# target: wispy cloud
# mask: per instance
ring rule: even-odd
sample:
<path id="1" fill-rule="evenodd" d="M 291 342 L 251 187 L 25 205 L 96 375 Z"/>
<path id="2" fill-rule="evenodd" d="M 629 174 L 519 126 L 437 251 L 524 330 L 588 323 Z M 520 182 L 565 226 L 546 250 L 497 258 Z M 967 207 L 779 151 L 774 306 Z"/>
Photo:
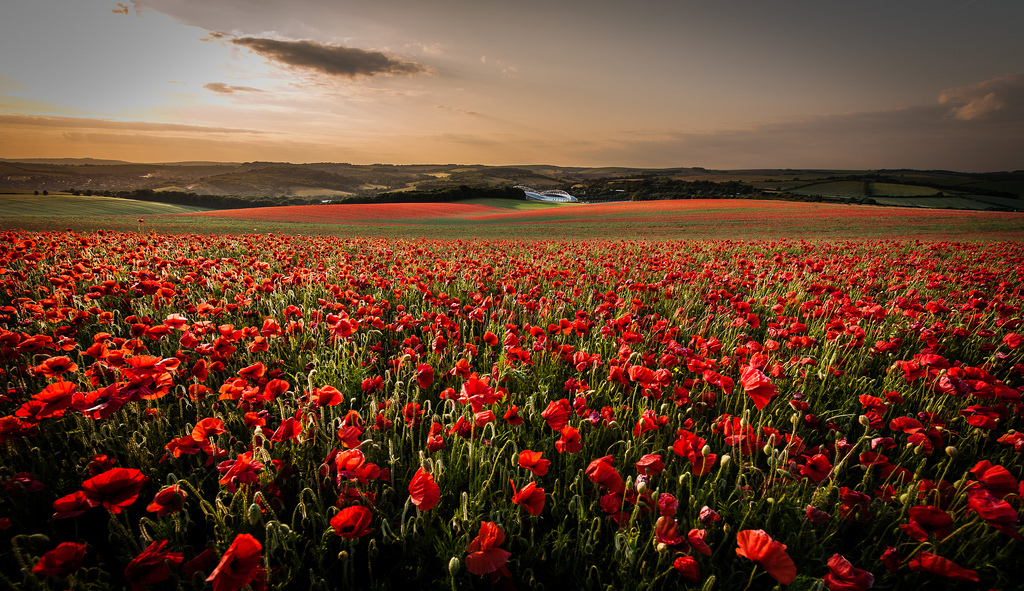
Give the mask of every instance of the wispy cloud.
<path id="1" fill-rule="evenodd" d="M 138 121 L 127 121 L 97 118 L 86 118 L 12 114 L 10 115 L 0 115 L 0 125 L 23 126 L 57 129 L 103 129 L 127 131 L 168 132 L 247 134 L 266 134 L 266 132 L 250 129 L 154 122 Z"/>
<path id="2" fill-rule="evenodd" d="M 466 115 L 473 116 L 481 116 L 481 114 L 475 111 L 460 108 L 437 104 L 435 108 Z"/>
<path id="3" fill-rule="evenodd" d="M 424 65 L 387 54 L 383 52 L 315 42 L 306 40 L 292 41 L 253 37 L 230 38 L 230 43 L 246 48 L 271 61 L 284 65 L 317 72 L 331 76 L 350 78 L 381 75 L 413 75 L 431 73 L 432 69 Z"/>
<path id="4" fill-rule="evenodd" d="M 126 5 L 121 3 L 117 3 L 117 8 L 110 10 L 114 14 L 129 15 L 129 7 Z"/>
<path id="5" fill-rule="evenodd" d="M 260 93 L 265 92 L 264 90 L 257 88 L 245 86 L 235 86 L 224 83 L 216 82 L 212 82 L 203 85 L 204 89 L 217 93 L 224 94 L 233 94 L 239 92 L 255 92 Z"/>
<path id="6" fill-rule="evenodd" d="M 1000 76 L 972 85 L 944 90 L 939 97 L 939 105 L 948 105 L 951 109 L 949 113 L 953 118 L 964 121 L 993 118 L 1006 119 L 1004 118 L 1024 119 L 1024 72 Z"/>

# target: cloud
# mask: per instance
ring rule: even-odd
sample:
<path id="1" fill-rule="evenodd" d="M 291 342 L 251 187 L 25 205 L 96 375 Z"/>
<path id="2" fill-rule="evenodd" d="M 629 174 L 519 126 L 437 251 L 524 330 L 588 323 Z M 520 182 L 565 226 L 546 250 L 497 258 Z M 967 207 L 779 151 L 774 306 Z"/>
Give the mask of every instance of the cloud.
<path id="1" fill-rule="evenodd" d="M 104 129 L 128 131 L 205 133 L 236 134 L 242 133 L 249 134 L 267 134 L 260 130 L 181 124 L 138 121 L 125 121 L 108 119 L 27 115 L 13 115 L 0 115 L 0 125 L 7 125 L 23 127 L 33 127 L 57 129 Z"/>
<path id="2" fill-rule="evenodd" d="M 126 5 L 121 3 L 117 3 L 117 8 L 111 10 L 112 14 L 116 14 L 129 15 L 129 7 Z"/>
<path id="3" fill-rule="evenodd" d="M 932 104 L 875 111 L 813 116 L 709 132 L 654 131 L 623 133 L 607 141 L 565 149 L 569 160 L 632 166 L 703 166 L 711 168 L 786 168 L 857 169 L 902 168 L 984 171 L 1020 169 L 1024 158 L 1024 74 L 998 76 L 974 85 L 944 90 Z"/>
<path id="4" fill-rule="evenodd" d="M 992 118 L 1002 119 L 1008 117 L 1019 119 L 1024 118 L 1024 72 L 996 77 L 977 84 L 949 89 L 940 93 L 939 104 L 951 106 L 949 115 L 957 120 L 968 121 Z"/>
<path id="5" fill-rule="evenodd" d="M 477 112 L 465 109 L 443 105 L 437 104 L 435 108 L 449 111 L 466 115 L 473 116 L 481 116 L 481 114 Z"/>
<path id="6" fill-rule="evenodd" d="M 213 31 L 208 31 L 206 35 L 199 40 L 201 41 L 208 42 L 212 42 L 222 40 L 229 37 L 229 35 Z"/>
<path id="7" fill-rule="evenodd" d="M 203 88 L 216 93 L 225 94 L 232 94 L 238 92 L 255 92 L 260 93 L 265 92 L 264 90 L 252 87 L 242 86 L 235 86 L 217 82 L 203 84 Z"/>
<path id="8" fill-rule="evenodd" d="M 383 52 L 314 42 L 306 40 L 290 41 L 252 37 L 242 37 L 229 40 L 233 44 L 247 48 L 269 60 L 289 66 L 318 72 L 332 76 L 351 78 L 380 75 L 411 75 L 431 73 L 432 69 L 418 63 L 391 56 Z"/>

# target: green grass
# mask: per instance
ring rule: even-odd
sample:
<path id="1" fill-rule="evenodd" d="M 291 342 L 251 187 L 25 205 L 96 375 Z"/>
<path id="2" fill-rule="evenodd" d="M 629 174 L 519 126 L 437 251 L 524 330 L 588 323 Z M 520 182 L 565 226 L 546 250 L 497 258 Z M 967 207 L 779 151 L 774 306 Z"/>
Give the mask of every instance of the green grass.
<path id="1" fill-rule="evenodd" d="M 132 216 L 179 213 L 207 212 L 207 208 L 160 203 L 96 196 L 52 195 L 47 196 L 27 194 L 0 194 L 0 220 L 9 221 L 13 218 L 26 217 L 30 218 L 43 217 L 98 216 Z"/>

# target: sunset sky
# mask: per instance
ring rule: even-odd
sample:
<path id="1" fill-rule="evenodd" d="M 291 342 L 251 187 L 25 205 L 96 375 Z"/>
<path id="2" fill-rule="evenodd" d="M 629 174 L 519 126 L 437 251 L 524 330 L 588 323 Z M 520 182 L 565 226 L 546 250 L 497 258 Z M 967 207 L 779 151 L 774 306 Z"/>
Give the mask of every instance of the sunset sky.
<path id="1" fill-rule="evenodd" d="M 703 0 L 516 0 L 290 0 L 6 0 L 0 10 L 0 158 L 88 157 L 153 163 L 196 160 L 385 163 L 547 164 L 567 166 L 701 166 L 709 168 L 908 168 L 983 171 L 1024 169 L 1024 3 L 1019 0 Z"/>

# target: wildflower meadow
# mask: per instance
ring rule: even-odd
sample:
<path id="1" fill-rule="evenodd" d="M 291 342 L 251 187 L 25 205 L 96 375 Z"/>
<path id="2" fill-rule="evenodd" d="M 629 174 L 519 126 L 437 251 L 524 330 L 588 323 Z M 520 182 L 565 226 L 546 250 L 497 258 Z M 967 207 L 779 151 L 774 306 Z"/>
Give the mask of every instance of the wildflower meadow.
<path id="1" fill-rule="evenodd" d="M 18 589 L 555 589 L 562 587 L 593 589 L 1019 589 L 1024 556 L 1021 538 L 1024 358 L 1024 244 L 895 241 L 548 241 L 301 237 L 272 233 L 221 235 L 143 233 L 139 232 L 0 231 L 0 504 L 0 583 Z"/>

